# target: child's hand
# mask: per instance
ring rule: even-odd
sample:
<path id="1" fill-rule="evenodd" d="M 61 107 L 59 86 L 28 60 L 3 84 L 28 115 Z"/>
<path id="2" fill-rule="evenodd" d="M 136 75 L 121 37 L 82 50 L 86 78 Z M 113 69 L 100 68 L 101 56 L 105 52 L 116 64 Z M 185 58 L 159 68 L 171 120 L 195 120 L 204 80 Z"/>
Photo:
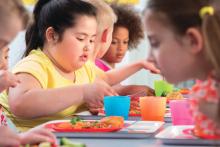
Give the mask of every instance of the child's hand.
<path id="1" fill-rule="evenodd" d="M 0 70 L 0 92 L 10 87 L 14 87 L 20 82 L 16 76 L 17 75 L 15 75 L 10 72 L 6 70 Z"/>
<path id="2" fill-rule="evenodd" d="M 8 146 L 19 146 L 21 141 L 18 135 L 7 127 L 2 126 L 1 128 L 0 126 L 0 145 L 1 147 Z"/>
<path id="3" fill-rule="evenodd" d="M 151 72 L 156 74 L 160 74 L 160 71 L 153 63 L 146 60 L 143 60 L 142 63 L 143 67 L 147 70 L 150 70 Z"/>
<path id="4" fill-rule="evenodd" d="M 101 109 L 97 108 L 92 108 L 88 106 L 89 112 L 93 115 L 98 115 L 99 114 L 99 110 Z"/>
<path id="5" fill-rule="evenodd" d="M 56 142 L 56 138 L 54 134 L 50 131 L 44 128 L 37 127 L 39 128 L 34 128 L 24 133 L 19 134 L 21 140 L 21 144 L 25 145 L 26 144 L 37 144 L 43 142 L 57 143 Z"/>
<path id="6" fill-rule="evenodd" d="M 109 95 L 109 96 L 118 95 L 114 90 L 113 88 L 103 81 L 99 81 L 101 80 L 97 81 L 96 81 L 92 84 L 88 84 L 84 86 L 84 100 L 86 104 L 87 104 L 89 108 L 99 108 L 103 107 L 103 103 L 102 103 L 104 96 Z"/>

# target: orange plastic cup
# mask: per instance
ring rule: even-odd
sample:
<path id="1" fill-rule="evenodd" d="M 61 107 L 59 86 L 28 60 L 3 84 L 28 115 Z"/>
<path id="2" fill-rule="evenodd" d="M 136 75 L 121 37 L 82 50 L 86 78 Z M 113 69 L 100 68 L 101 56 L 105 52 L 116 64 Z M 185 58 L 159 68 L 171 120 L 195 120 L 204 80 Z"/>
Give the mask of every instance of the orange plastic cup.
<path id="1" fill-rule="evenodd" d="M 164 97 L 157 97 L 151 96 L 147 96 L 145 97 L 140 97 L 140 102 L 141 116 L 142 120 L 147 121 L 164 121 L 164 117 L 166 108 L 166 98 Z"/>

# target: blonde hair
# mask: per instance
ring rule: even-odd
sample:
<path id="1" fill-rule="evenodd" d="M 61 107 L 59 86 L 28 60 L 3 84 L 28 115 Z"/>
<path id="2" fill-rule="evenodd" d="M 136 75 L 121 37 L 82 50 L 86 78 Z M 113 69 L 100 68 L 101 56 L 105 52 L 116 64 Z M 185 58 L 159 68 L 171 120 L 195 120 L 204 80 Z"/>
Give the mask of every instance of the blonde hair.
<path id="1" fill-rule="evenodd" d="M 207 50 L 206 49 L 207 55 L 208 57 L 211 61 L 215 69 L 216 75 L 219 79 L 220 77 L 220 47 L 219 49 L 220 43 L 220 15 L 219 2 L 213 5 L 214 11 L 215 11 L 213 15 L 207 14 L 202 17 L 203 21 L 202 26 L 203 33 L 204 35 L 205 43 Z"/>
<path id="2" fill-rule="evenodd" d="M 97 15 L 98 29 L 98 33 L 101 33 L 106 29 L 110 27 L 113 27 L 114 23 L 117 21 L 117 17 L 112 8 L 103 0 L 84 0 L 90 3 L 94 6 L 96 7 L 97 11 Z"/>
<path id="3" fill-rule="evenodd" d="M 0 3 L 0 23 L 1 27 L 3 25 L 7 25 L 8 19 L 13 15 L 17 15 L 20 19 L 21 17 L 21 19 L 23 23 L 23 28 L 26 28 L 27 24 L 28 24 L 29 16 L 21 1 L 19 0 L 1 0 Z"/>
<path id="4" fill-rule="evenodd" d="M 202 28 L 202 32 L 204 37 L 205 43 L 205 48 L 206 56 L 214 68 L 216 75 L 219 79 L 220 71 L 220 48 L 219 50 L 220 42 L 220 9 L 219 4 L 220 6 L 220 1 L 218 0 L 186 0 L 182 1 L 172 0 L 149 0 L 146 6 L 146 9 L 149 9 L 155 12 L 156 16 L 162 21 L 169 24 L 173 29 L 176 33 L 181 34 L 179 35 L 185 34 L 186 30 L 191 27 L 197 27 Z M 208 6 L 209 7 L 213 7 L 214 11 L 214 13 L 208 13 L 202 15 L 204 16 L 201 16 L 201 9 Z M 162 17 L 158 15 L 162 14 L 166 17 Z"/>

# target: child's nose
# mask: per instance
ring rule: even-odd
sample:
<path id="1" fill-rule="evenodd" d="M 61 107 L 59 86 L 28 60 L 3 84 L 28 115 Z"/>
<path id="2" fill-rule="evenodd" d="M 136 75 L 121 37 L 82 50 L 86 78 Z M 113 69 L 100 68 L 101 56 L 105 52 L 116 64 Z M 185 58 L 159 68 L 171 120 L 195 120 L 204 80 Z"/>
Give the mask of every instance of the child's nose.
<path id="1" fill-rule="evenodd" d="M 86 52 L 89 51 L 89 47 L 87 46 L 85 46 L 83 50 L 84 51 Z"/>
<path id="2" fill-rule="evenodd" d="M 120 42 L 118 46 L 118 50 L 121 50 L 119 51 L 124 50 L 124 45 L 121 43 Z"/>

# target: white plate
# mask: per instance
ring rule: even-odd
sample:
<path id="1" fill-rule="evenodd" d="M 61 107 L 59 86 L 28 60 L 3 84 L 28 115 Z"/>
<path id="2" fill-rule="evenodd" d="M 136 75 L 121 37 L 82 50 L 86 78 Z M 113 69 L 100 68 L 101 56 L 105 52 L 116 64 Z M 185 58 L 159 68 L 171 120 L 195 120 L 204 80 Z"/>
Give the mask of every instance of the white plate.
<path id="1" fill-rule="evenodd" d="M 198 138 L 194 136 L 189 133 L 189 134 L 184 133 L 183 131 L 187 129 L 191 129 L 195 126 L 188 125 L 186 126 L 170 126 L 165 129 L 159 133 L 155 136 L 157 139 L 161 139 L 164 144 L 168 144 L 183 145 L 202 145 L 219 146 L 220 144 L 220 140 L 207 140 Z"/>

